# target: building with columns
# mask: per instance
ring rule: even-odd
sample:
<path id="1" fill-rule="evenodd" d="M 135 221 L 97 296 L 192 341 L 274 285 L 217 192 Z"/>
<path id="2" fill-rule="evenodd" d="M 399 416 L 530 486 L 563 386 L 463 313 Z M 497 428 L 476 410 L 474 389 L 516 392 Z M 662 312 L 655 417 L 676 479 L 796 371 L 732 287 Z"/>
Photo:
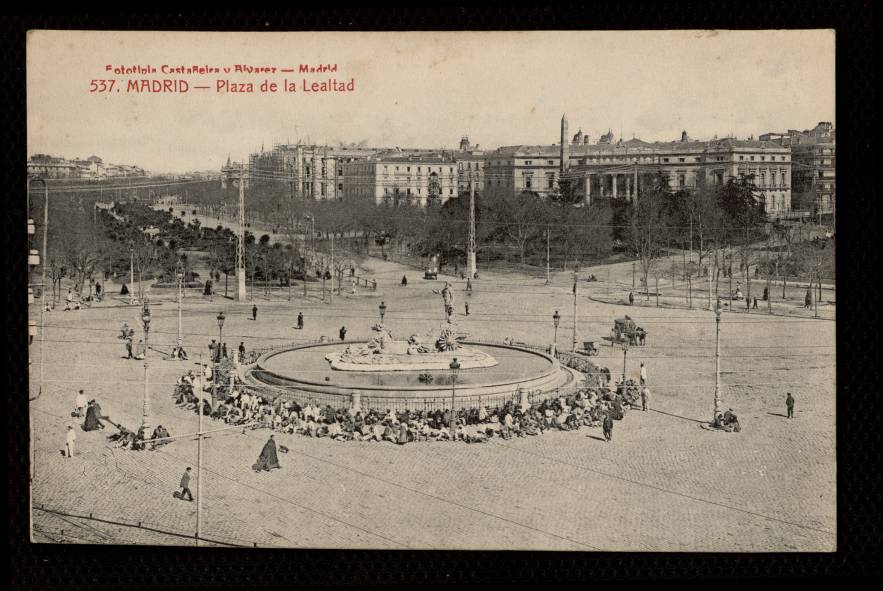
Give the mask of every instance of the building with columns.
<path id="1" fill-rule="evenodd" d="M 569 145 L 507 146 L 486 154 L 485 171 L 485 188 L 491 190 L 529 191 L 544 197 L 556 194 L 565 186 L 576 196 L 589 203 L 592 198 L 635 199 L 640 195 L 640 188 L 661 172 L 666 177 L 672 189 L 694 189 L 701 186 L 722 185 L 732 178 L 753 175 L 755 184 L 762 197 L 765 209 L 772 218 L 787 215 L 791 209 L 791 150 L 774 142 L 728 138 L 705 141 L 692 140 L 684 130 L 679 141 L 667 142 L 647 142 L 636 138 L 616 141 L 610 131 L 602 135 L 597 144 L 588 143 L 581 131 L 571 139 L 567 134 L 567 120 L 564 116 L 561 123 L 561 138 Z"/>
<path id="2" fill-rule="evenodd" d="M 368 158 L 379 153 L 381 149 L 371 148 L 298 144 L 281 144 L 274 146 L 272 150 L 253 153 L 250 157 L 250 166 L 256 180 L 280 181 L 289 183 L 291 197 L 315 200 L 330 200 L 343 198 L 343 165 L 349 162 Z"/>

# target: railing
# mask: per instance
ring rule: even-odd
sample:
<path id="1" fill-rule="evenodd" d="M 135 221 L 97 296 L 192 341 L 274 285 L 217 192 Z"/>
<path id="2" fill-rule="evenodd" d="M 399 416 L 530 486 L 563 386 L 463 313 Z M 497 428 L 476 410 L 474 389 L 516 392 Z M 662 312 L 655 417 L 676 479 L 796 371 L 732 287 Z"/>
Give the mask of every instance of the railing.
<path id="1" fill-rule="evenodd" d="M 573 396 L 584 385 L 575 381 L 565 386 L 557 388 L 553 391 L 515 389 L 509 392 L 486 395 L 456 395 L 454 405 L 458 408 L 474 409 L 483 406 L 490 408 L 504 406 L 507 402 L 520 403 L 525 396 L 530 404 L 537 404 L 547 399 Z M 256 393 L 274 401 L 279 398 L 296 401 L 300 404 L 313 403 L 336 408 L 353 403 L 352 396 L 323 393 L 292 386 L 247 383 L 242 388 L 251 393 Z M 360 405 L 364 408 L 371 408 L 382 411 L 388 409 L 395 411 L 446 410 L 451 408 L 451 396 L 436 392 L 429 396 L 404 398 L 374 394 L 360 396 Z M 562 365 L 586 375 L 590 386 L 595 387 L 609 380 L 610 374 L 608 369 L 594 364 L 588 358 L 572 352 L 558 351 L 555 356 Z M 255 349 L 247 353 L 243 363 L 250 366 L 262 356 L 277 351 L 289 351 L 307 348 L 334 341 L 324 340 L 284 344 Z M 516 347 L 548 354 L 548 347 L 518 342 L 505 342 L 493 340 L 474 340 L 469 343 L 506 347 Z"/>

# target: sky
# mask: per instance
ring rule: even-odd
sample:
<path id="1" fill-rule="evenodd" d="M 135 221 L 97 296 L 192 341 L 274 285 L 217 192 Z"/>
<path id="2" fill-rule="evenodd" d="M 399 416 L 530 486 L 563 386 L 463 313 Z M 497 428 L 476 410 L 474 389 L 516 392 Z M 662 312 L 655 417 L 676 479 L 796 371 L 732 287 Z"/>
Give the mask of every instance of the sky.
<path id="1" fill-rule="evenodd" d="M 561 115 L 567 113 L 571 135 L 581 128 L 594 141 L 609 129 L 618 137 L 666 141 L 678 139 L 684 129 L 697 140 L 729 135 L 746 137 L 772 131 L 812 128 L 819 121 L 835 122 L 835 32 L 810 31 L 503 32 L 325 33 L 246 33 L 30 31 L 27 50 L 28 154 L 45 153 L 72 158 L 98 155 L 108 162 L 138 165 L 156 173 L 219 169 L 229 154 L 234 161 L 275 143 L 364 143 L 369 146 L 455 148 L 463 134 L 487 150 L 504 145 L 558 143 Z M 218 74 L 113 74 L 105 66 L 162 66 L 204 65 L 221 68 Z M 191 88 L 187 93 L 127 93 L 128 80 L 185 80 Z M 300 81 L 318 82 L 332 78 L 355 83 L 355 91 L 342 93 L 304 93 Z M 218 79 L 253 84 L 255 93 L 216 93 Z M 299 65 L 337 63 L 337 73 L 298 74 Z M 236 64 L 277 67 L 277 73 L 225 73 Z M 112 92 L 89 92 L 91 80 L 116 80 Z M 264 79 L 279 84 L 277 93 L 258 92 Z M 284 79 L 296 82 L 297 92 L 281 92 Z"/>

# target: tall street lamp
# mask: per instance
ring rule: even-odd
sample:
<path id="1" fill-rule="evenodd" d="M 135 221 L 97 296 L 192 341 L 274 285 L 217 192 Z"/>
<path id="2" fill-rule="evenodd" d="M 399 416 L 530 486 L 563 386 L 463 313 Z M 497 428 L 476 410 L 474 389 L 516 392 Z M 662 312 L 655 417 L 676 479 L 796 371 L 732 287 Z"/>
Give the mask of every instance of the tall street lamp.
<path id="1" fill-rule="evenodd" d="M 628 341 L 623 341 L 621 344 L 624 356 L 623 359 L 622 382 L 624 386 L 626 380 L 627 354 L 629 347 Z"/>
<path id="2" fill-rule="evenodd" d="M 456 418 L 455 407 L 456 385 L 458 373 L 461 366 L 456 357 L 455 356 L 449 366 L 452 374 L 452 388 L 451 411 L 451 422 L 450 420 L 451 437 L 452 441 L 455 441 L 455 434 Z"/>
<path id="3" fill-rule="evenodd" d="M 215 354 L 213 361 L 212 380 L 212 397 L 211 406 L 214 410 L 214 405 L 217 398 L 218 370 L 218 365 L 221 359 L 221 353 L 223 345 L 222 336 L 222 331 L 225 319 L 225 313 L 222 311 L 216 316 L 219 329 L 219 339 Z M 200 403 L 200 414 L 202 411 L 202 407 Z"/>
<path id="4" fill-rule="evenodd" d="M 130 260 L 130 281 L 129 288 L 130 304 L 134 304 L 134 241 L 129 240 Z"/>
<path id="5" fill-rule="evenodd" d="M 178 282 L 178 317 L 177 340 L 177 346 L 180 352 L 183 343 L 182 320 L 182 294 L 184 275 L 183 265 L 179 262 L 176 271 L 176 275 Z"/>
<path id="6" fill-rule="evenodd" d="M 141 428 L 145 438 L 147 436 L 147 432 L 150 426 L 150 420 L 149 416 L 150 412 L 149 379 L 149 365 L 148 361 L 149 349 L 149 332 L 151 317 L 149 304 L 146 300 L 143 305 L 141 321 L 142 319 L 144 334 L 144 389 L 142 413 L 142 423 Z"/>
<path id="7" fill-rule="evenodd" d="M 225 320 L 225 315 L 223 311 L 221 311 L 216 318 L 218 323 L 219 331 L 219 346 L 220 348 L 223 342 L 222 337 L 222 333 L 223 327 Z M 216 358 L 220 359 L 220 355 L 217 355 Z"/>
<path id="8" fill-rule="evenodd" d="M 554 335 L 554 342 L 555 348 L 557 351 L 557 332 L 559 325 L 561 316 L 558 310 L 555 310 L 553 315 Z"/>
<path id="9" fill-rule="evenodd" d="M 713 424 L 722 411 L 721 408 L 722 407 L 720 393 L 720 326 L 722 307 L 720 299 L 718 299 L 715 311 L 716 325 L 715 363 L 715 378 L 714 401 L 714 411 Z"/>
<path id="10" fill-rule="evenodd" d="M 379 306 L 380 323 L 381 325 L 383 324 L 385 315 L 387 308 L 384 301 L 382 301 Z"/>

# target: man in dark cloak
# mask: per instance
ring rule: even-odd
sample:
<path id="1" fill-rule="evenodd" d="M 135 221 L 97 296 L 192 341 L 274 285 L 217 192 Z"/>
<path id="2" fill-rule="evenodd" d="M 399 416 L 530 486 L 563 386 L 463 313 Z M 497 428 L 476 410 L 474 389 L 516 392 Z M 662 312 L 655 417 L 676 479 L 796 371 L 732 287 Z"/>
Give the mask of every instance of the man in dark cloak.
<path id="1" fill-rule="evenodd" d="M 605 415 L 602 425 L 603 434 L 606 441 L 608 442 L 612 440 L 613 420 L 609 413 Z"/>
<path id="2" fill-rule="evenodd" d="M 93 400 L 89 404 L 86 413 L 85 421 L 82 427 L 84 431 L 91 431 L 105 428 L 104 427 L 100 420 L 102 418 L 100 405 Z"/>
<path id="3" fill-rule="evenodd" d="M 255 467 L 256 472 L 263 470 L 268 471 L 274 468 L 281 468 L 278 460 L 276 443 L 272 434 L 263 447 Z"/>

